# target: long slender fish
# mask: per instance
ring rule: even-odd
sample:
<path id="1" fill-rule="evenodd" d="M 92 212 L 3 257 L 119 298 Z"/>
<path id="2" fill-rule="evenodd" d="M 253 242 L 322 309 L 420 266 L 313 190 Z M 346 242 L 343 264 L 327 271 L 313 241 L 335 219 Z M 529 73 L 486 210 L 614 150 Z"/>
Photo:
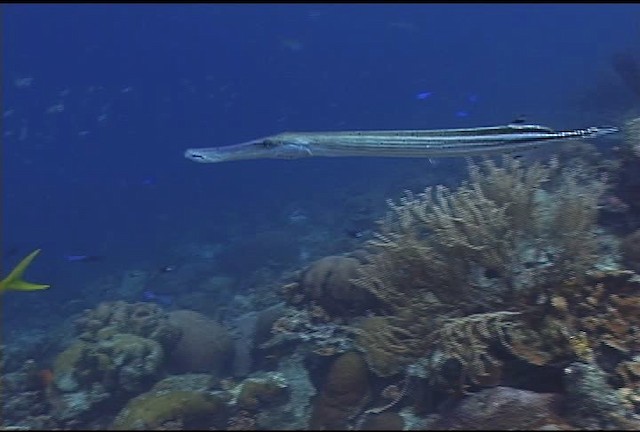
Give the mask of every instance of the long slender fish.
<path id="1" fill-rule="evenodd" d="M 617 127 L 592 127 L 563 131 L 556 131 L 547 127 L 536 125 L 509 124 L 504 126 L 430 130 L 347 131 L 343 132 L 287 132 L 234 145 L 218 147 L 187 149 L 184 157 L 197 162 L 210 163 L 239 160 L 271 158 L 276 159 L 290 159 L 321 156 L 330 157 L 359 156 L 388 157 L 439 157 L 468 156 L 493 153 L 504 153 L 534 149 L 542 145 L 560 140 L 592 138 L 619 132 Z"/>

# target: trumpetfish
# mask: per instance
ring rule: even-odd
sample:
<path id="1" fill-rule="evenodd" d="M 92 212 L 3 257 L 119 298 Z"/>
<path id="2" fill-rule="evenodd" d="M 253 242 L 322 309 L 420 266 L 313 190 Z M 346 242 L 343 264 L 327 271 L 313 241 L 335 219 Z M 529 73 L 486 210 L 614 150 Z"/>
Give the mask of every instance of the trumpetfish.
<path id="1" fill-rule="evenodd" d="M 196 162 L 209 163 L 253 159 L 291 159 L 320 156 L 329 157 L 360 156 L 381 157 L 440 157 L 469 156 L 493 153 L 506 153 L 534 149 L 542 145 L 560 140 L 594 138 L 618 132 L 616 127 L 591 127 L 562 131 L 556 131 L 545 126 L 520 124 L 510 124 L 502 126 L 448 129 L 416 130 L 345 131 L 313 132 L 287 132 L 261 138 L 238 144 L 218 147 L 186 149 L 185 158 Z"/>

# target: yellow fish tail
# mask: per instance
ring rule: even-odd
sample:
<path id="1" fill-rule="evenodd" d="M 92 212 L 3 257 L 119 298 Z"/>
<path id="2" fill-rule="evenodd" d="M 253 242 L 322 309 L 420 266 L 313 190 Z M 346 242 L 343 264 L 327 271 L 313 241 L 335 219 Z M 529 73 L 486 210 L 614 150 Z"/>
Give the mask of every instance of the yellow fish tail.
<path id="1" fill-rule="evenodd" d="M 37 284 L 25 281 L 22 278 L 25 271 L 35 257 L 40 252 L 40 248 L 31 253 L 20 262 L 10 273 L 7 277 L 0 282 L 0 292 L 7 290 L 28 291 L 42 290 L 50 287 L 50 285 L 42 284 Z"/>

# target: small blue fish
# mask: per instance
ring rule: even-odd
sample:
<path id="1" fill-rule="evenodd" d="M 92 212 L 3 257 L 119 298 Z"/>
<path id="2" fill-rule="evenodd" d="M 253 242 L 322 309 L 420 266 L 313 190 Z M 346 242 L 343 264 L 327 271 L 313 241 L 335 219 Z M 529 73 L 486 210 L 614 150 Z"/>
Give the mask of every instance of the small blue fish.
<path id="1" fill-rule="evenodd" d="M 159 273 L 166 273 L 174 271 L 177 267 L 174 265 L 168 265 L 164 266 L 159 269 Z"/>
<path id="2" fill-rule="evenodd" d="M 426 92 L 421 92 L 417 93 L 416 98 L 416 99 L 420 100 L 424 100 L 431 96 L 432 94 L 432 92 L 424 91 Z"/>
<path id="3" fill-rule="evenodd" d="M 456 116 L 461 118 L 470 116 L 468 111 L 461 110 L 456 112 Z"/>
<path id="4" fill-rule="evenodd" d="M 104 259 L 104 257 L 103 256 L 93 255 L 65 255 L 64 257 L 66 261 L 73 262 L 91 262 L 100 261 Z"/>

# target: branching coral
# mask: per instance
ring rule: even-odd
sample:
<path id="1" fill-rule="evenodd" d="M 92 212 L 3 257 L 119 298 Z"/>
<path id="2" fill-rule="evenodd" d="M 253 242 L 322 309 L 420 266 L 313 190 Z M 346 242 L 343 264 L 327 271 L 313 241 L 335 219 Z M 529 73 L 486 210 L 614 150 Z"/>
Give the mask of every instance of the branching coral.
<path id="1" fill-rule="evenodd" d="M 579 277 L 595 263 L 597 247 L 596 237 L 594 231 L 597 218 L 598 198 L 604 193 L 606 186 L 602 181 L 589 179 L 588 174 L 578 169 L 565 171 L 562 176 L 557 190 L 550 196 L 548 218 L 540 218 L 546 226 L 542 227 L 542 234 L 546 236 L 553 258 L 552 279 L 546 278 L 545 282 L 565 280 L 570 277 Z"/>
<path id="2" fill-rule="evenodd" d="M 457 359 L 460 364 L 465 366 L 465 372 L 474 383 L 497 384 L 499 380 L 502 362 L 492 355 L 490 349 L 490 344 L 497 339 L 505 347 L 510 347 L 509 331 L 512 327 L 516 327 L 520 324 L 511 320 L 519 313 L 503 311 L 470 315 L 445 321 L 437 331 L 435 343 L 442 351 L 444 359 Z"/>
<path id="3" fill-rule="evenodd" d="M 501 345 L 508 350 L 513 340 L 526 333 L 512 319 L 518 310 L 535 304 L 543 293 L 540 287 L 572 277 L 579 277 L 595 263 L 596 238 L 594 233 L 598 196 L 604 191 L 604 184 L 585 170 L 575 166 L 561 170 L 556 165 L 544 166 L 537 163 L 525 168 L 517 159 L 504 157 L 500 166 L 489 159 L 480 165 L 470 163 L 470 179 L 455 191 L 441 186 L 427 189 L 421 194 L 406 193 L 398 204 L 389 202 L 390 210 L 381 223 L 380 231 L 370 244 L 371 252 L 354 283 L 371 293 L 383 305 L 377 311 L 381 316 L 363 320 L 356 330 L 358 346 L 364 351 L 372 369 L 383 376 L 398 372 L 402 365 L 434 348 L 445 357 L 458 360 L 471 381 L 482 382 L 500 363 L 489 351 L 492 344 Z"/>
<path id="4" fill-rule="evenodd" d="M 352 328 L 356 336 L 356 346 L 363 347 L 364 355 L 371 369 L 379 376 L 391 376 L 401 371 L 403 367 L 413 359 L 424 353 L 430 342 L 428 338 L 420 339 L 419 335 L 430 334 L 420 323 L 410 323 L 393 316 L 374 316 L 363 319 L 358 326 Z M 423 320 L 422 324 L 429 324 L 428 320 Z"/>
<path id="5" fill-rule="evenodd" d="M 283 315 L 273 323 L 271 331 L 273 335 L 268 341 L 260 344 L 260 348 L 267 351 L 271 357 L 277 352 L 283 350 L 293 342 L 300 342 L 310 351 L 322 356 L 329 356 L 347 351 L 352 345 L 349 339 L 350 332 L 347 326 L 324 322 L 318 323 L 309 310 L 296 311 L 288 309 Z"/>
<path id="6" fill-rule="evenodd" d="M 594 349 L 597 358 L 602 358 L 608 347 L 631 359 L 634 354 L 640 353 L 640 281 L 635 273 L 628 271 L 619 271 L 606 273 L 593 273 L 584 284 L 573 284 L 569 280 L 555 290 L 555 298 L 564 298 L 566 302 L 566 309 L 556 309 L 558 317 L 566 328 L 571 329 L 572 334 L 584 334 L 587 344 Z"/>

